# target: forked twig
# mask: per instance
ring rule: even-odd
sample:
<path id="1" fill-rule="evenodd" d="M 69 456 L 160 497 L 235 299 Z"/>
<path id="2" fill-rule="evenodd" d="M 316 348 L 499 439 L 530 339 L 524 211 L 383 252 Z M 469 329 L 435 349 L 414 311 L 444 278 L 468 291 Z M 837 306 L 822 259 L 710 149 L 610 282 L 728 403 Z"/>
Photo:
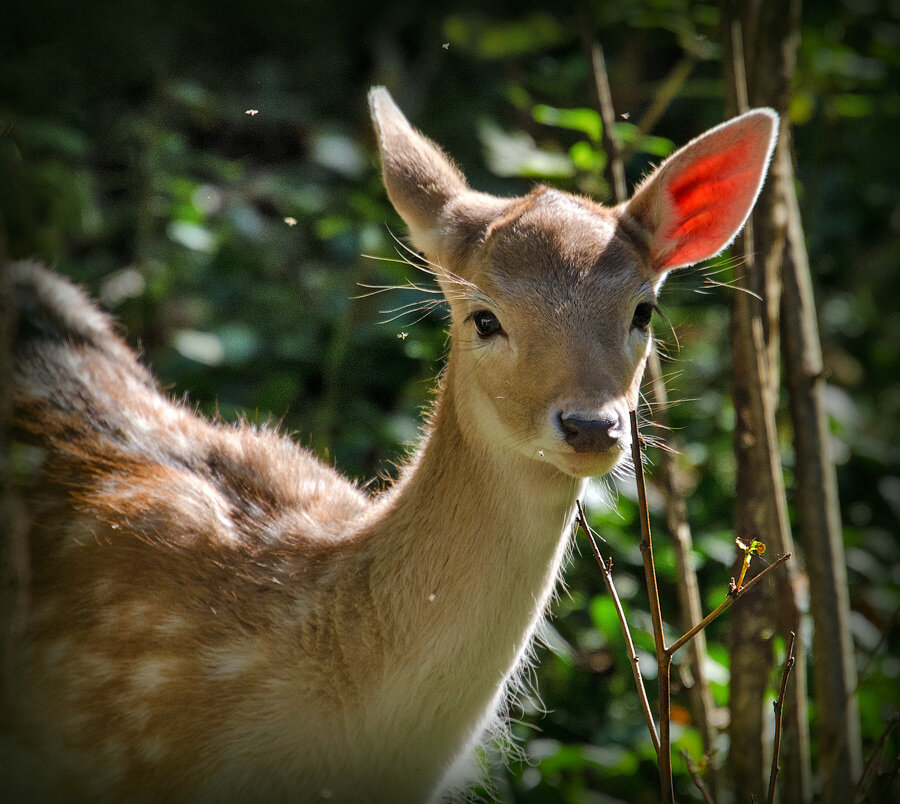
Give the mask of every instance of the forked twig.
<path id="1" fill-rule="evenodd" d="M 780 769 L 779 760 L 782 726 L 782 714 L 789 676 L 795 661 L 793 649 L 795 638 L 795 632 L 791 631 L 787 645 L 786 653 L 779 694 L 773 704 L 775 713 L 775 730 L 772 753 L 772 761 L 768 787 L 767 804 L 773 804 L 774 800 L 777 777 Z"/>
<path id="2" fill-rule="evenodd" d="M 710 624 L 742 597 L 768 574 L 792 557 L 792 553 L 786 553 L 774 561 L 762 571 L 739 589 L 729 593 L 725 600 L 697 624 L 667 648 L 670 655 L 674 653 Z"/>
<path id="3" fill-rule="evenodd" d="M 603 558 L 595 541 L 593 532 L 588 524 L 581 501 L 577 499 L 577 522 L 588 537 L 594 557 L 600 567 L 604 581 L 611 596 L 624 637 L 627 650 L 643 712 L 654 747 L 658 755 L 660 751 L 660 741 L 645 689 L 639 665 L 639 661 L 621 603 L 611 575 L 611 562 L 607 563 Z"/>
<path id="4" fill-rule="evenodd" d="M 670 690 L 669 679 L 672 657 L 676 651 L 716 619 L 758 583 L 762 578 L 791 557 L 790 553 L 781 556 L 756 576 L 740 588 L 735 587 L 726 600 L 670 646 L 666 647 L 663 632 L 659 593 L 654 561 L 642 457 L 642 447 L 636 411 L 632 410 L 630 414 L 632 438 L 632 452 L 638 495 L 639 513 L 642 538 L 641 547 L 653 626 L 658 668 L 659 722 L 659 768 L 663 802 L 674 802 L 670 744 Z"/>

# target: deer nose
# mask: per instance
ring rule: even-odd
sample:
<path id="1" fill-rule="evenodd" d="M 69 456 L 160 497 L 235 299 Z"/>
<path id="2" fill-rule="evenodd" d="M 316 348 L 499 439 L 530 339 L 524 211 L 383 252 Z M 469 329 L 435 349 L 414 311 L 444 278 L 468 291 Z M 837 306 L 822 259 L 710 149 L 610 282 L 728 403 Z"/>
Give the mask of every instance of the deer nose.
<path id="1" fill-rule="evenodd" d="M 622 434 L 622 420 L 618 412 L 602 410 L 593 415 L 583 412 L 558 412 L 558 423 L 565 440 L 576 452 L 604 452 L 617 444 Z"/>

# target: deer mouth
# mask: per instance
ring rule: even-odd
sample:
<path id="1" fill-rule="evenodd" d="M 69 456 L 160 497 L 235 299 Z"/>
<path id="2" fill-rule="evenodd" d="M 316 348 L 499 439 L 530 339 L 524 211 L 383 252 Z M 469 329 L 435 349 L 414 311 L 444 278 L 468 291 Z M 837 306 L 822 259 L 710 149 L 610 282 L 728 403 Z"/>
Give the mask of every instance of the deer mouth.
<path id="1" fill-rule="evenodd" d="M 603 476 L 612 471 L 624 457 L 626 450 L 622 444 L 616 443 L 603 450 L 587 452 L 566 451 L 556 450 L 552 451 L 544 450 L 541 457 L 555 466 L 564 473 L 573 477 L 583 478 Z"/>

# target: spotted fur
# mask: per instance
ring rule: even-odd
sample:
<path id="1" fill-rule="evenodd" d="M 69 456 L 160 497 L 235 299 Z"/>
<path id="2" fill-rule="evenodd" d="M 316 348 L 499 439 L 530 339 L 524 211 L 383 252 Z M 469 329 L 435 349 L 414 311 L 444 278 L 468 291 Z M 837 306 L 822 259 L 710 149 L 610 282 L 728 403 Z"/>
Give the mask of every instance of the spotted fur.
<path id="1" fill-rule="evenodd" d="M 26 629 L 7 663 L 17 668 L 0 717 L 0 768 L 10 800 L 419 802 L 459 796 L 471 774 L 471 749 L 493 729 L 549 602 L 566 552 L 574 502 L 587 476 L 612 470 L 628 451 L 628 433 L 606 421 L 634 406 L 651 338 L 631 323 L 636 303 L 654 299 L 669 263 L 685 252 L 678 215 L 717 222 L 702 234 L 705 254 L 719 250 L 742 223 L 762 180 L 774 129 L 771 113 L 751 113 L 680 151 L 642 186 L 634 204 L 612 209 L 542 187 L 520 200 L 476 194 L 437 148 L 411 127 L 383 89 L 370 96 L 388 192 L 434 269 L 451 307 L 451 351 L 422 441 L 392 488 L 372 497 L 274 429 L 210 422 L 163 393 L 106 316 L 70 281 L 32 262 L 5 266 L 18 314 L 13 392 L 15 436 L 38 446 L 46 456 L 39 482 L 22 490 L 29 512 L 30 598 Z M 692 192 L 679 177 L 708 174 L 722 164 L 754 186 L 712 210 L 689 208 L 717 202 L 714 194 Z M 486 309 L 497 315 L 503 331 L 484 338 L 474 330 L 473 312 Z M 604 438 L 571 439 L 561 417 L 604 428 Z M 733 171 L 726 141 L 737 130 L 746 164 Z"/>

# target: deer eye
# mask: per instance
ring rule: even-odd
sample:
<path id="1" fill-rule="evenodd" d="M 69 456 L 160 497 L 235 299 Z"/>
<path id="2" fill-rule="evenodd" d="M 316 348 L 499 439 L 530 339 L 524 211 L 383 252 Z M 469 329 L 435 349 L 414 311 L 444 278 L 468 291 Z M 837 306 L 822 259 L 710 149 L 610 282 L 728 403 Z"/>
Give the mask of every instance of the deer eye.
<path id="1" fill-rule="evenodd" d="M 643 331 L 647 329 L 651 320 L 654 306 L 646 302 L 642 302 L 637 305 L 634 312 L 631 324 L 632 327 Z"/>
<path id="2" fill-rule="evenodd" d="M 494 336 L 502 332 L 502 327 L 496 316 L 488 310 L 478 310 L 471 315 L 477 334 L 484 339 Z"/>

